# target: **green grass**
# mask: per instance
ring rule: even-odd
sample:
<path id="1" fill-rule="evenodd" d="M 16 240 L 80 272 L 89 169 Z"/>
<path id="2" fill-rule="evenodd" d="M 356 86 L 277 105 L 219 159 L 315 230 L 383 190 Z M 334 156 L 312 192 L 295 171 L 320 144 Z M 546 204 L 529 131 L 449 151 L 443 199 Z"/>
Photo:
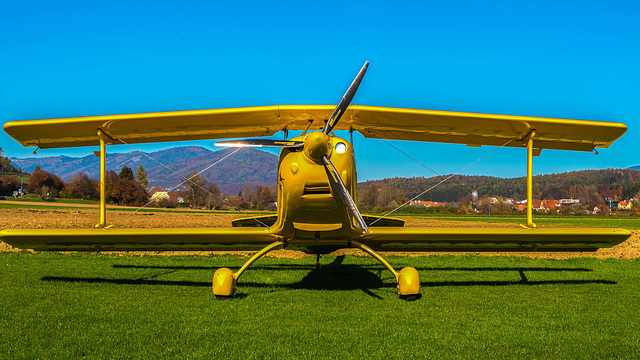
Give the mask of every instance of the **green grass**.
<path id="1" fill-rule="evenodd" d="M 62 198 L 53 198 L 45 200 L 42 200 L 40 196 L 32 194 L 28 194 L 21 197 L 13 198 L 7 198 L 7 200 L 15 201 L 34 202 L 50 203 L 73 204 L 99 204 L 99 201 L 95 200 L 70 199 Z"/>
<path id="2" fill-rule="evenodd" d="M 631 359 L 640 357 L 640 260 L 627 261 L 584 258 L 565 260 L 538 260 L 515 257 L 458 256 L 389 257 L 396 267 L 413 266 L 418 269 L 423 283 L 421 299 L 412 303 L 398 299 L 392 276 L 371 258 L 326 256 L 321 270 L 312 270 L 315 258 L 293 259 L 261 259 L 240 279 L 238 299 L 216 300 L 211 293 L 210 282 L 216 267 L 238 268 L 247 259 L 236 257 L 151 257 L 42 253 L 0 253 L 0 358 L 377 358 L 532 358 Z"/>
<path id="3" fill-rule="evenodd" d="M 617 227 L 629 229 L 640 229 L 640 218 L 628 216 L 574 216 L 570 215 L 564 216 L 552 216 L 546 215 L 538 216 L 534 215 L 533 219 L 535 224 L 540 225 L 560 227 Z M 412 215 L 410 217 L 427 218 L 446 221 L 460 221 L 481 222 L 488 223 L 489 219 L 487 215 L 482 216 L 478 215 L 424 215 L 420 216 Z M 491 216 L 491 223 L 519 223 L 523 224 L 526 223 L 526 216 L 514 216 L 501 215 L 497 216 Z M 399 217 L 408 217 L 406 214 Z"/>

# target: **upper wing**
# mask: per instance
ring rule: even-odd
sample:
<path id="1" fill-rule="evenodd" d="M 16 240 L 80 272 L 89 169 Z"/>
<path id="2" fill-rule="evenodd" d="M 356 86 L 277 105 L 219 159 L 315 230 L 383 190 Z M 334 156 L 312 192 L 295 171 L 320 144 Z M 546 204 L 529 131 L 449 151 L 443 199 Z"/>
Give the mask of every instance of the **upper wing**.
<path id="1" fill-rule="evenodd" d="M 107 144 L 134 143 L 269 136 L 281 130 L 304 130 L 311 122 L 310 129 L 321 130 L 334 107 L 330 105 L 282 105 L 271 106 L 104 116 L 39 120 L 14 121 L 6 123 L 3 127 L 6 132 L 24 146 L 38 146 L 42 148 L 54 148 L 98 145 L 97 128 L 102 130 L 112 139 Z M 365 137 L 466 144 L 471 146 L 490 145 L 502 145 L 514 138 L 507 146 L 523 147 L 527 144 L 520 140 L 535 129 L 534 146 L 541 149 L 556 149 L 590 151 L 597 147 L 606 148 L 626 132 L 627 127 L 622 123 L 456 112 L 352 105 L 348 109 L 334 130 L 353 130 L 361 132 Z"/>

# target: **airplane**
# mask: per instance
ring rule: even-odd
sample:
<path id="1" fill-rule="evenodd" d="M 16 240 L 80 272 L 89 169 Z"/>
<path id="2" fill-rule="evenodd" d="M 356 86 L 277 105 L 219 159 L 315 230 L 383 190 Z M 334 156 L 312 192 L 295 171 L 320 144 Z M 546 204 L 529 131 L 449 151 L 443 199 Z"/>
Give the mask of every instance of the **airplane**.
<path id="1" fill-rule="evenodd" d="M 213 275 L 212 290 L 216 297 L 234 297 L 239 278 L 252 263 L 274 249 L 292 249 L 319 256 L 344 248 L 359 248 L 382 263 L 395 277 L 400 298 L 411 300 L 419 296 L 420 280 L 416 268 L 406 267 L 398 271 L 380 255 L 380 251 L 432 252 L 437 251 L 591 251 L 620 244 L 631 235 L 630 230 L 614 228 L 538 228 L 532 218 L 532 161 L 544 149 L 587 151 L 608 147 L 626 132 L 627 128 L 623 123 L 366 106 L 350 104 L 369 66 L 366 61 L 337 106 L 323 105 L 285 105 L 19 121 L 6 122 L 4 131 L 24 146 L 36 146 L 42 149 L 99 145 L 100 171 L 100 221 L 93 229 L 8 229 L 0 232 L 0 239 L 14 247 L 45 251 L 160 250 L 164 251 L 229 250 L 257 251 L 237 272 L 222 267 Z M 356 205 L 357 180 L 353 142 L 335 135 L 336 130 L 356 131 L 369 138 L 465 144 L 472 147 L 489 146 L 525 147 L 527 155 L 527 222 L 515 228 L 405 228 L 402 219 L 361 214 Z M 237 147 L 252 146 L 281 148 L 277 176 L 277 214 L 236 219 L 229 228 L 195 228 L 147 229 L 117 228 L 107 223 L 105 191 L 107 145 L 189 140 L 239 139 L 220 141 L 216 145 Z M 288 131 L 303 130 L 302 135 L 287 140 Z M 284 132 L 284 140 L 265 139 L 280 131 Z"/>

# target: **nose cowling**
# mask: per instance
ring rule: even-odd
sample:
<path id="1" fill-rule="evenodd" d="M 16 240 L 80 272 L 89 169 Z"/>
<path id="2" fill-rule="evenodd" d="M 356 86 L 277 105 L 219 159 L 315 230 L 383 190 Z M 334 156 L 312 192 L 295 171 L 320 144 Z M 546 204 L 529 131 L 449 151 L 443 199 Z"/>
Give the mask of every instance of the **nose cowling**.
<path id="1" fill-rule="evenodd" d="M 312 132 L 306 135 L 304 139 L 304 145 L 303 150 L 306 156 L 310 159 L 316 162 L 321 162 L 324 155 L 325 156 L 330 156 L 332 151 L 331 138 L 327 135 L 322 132 L 316 131 L 317 132 Z"/>

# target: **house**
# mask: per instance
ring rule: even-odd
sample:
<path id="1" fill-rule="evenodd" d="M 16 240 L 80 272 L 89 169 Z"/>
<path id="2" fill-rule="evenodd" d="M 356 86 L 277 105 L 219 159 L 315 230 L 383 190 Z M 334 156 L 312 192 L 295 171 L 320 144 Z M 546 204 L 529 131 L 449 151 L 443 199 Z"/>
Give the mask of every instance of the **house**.
<path id="1" fill-rule="evenodd" d="M 167 192 L 168 197 L 173 201 L 177 203 L 184 203 L 184 198 L 182 192 L 178 191 L 169 191 L 171 192 Z"/>
<path id="2" fill-rule="evenodd" d="M 561 206 L 561 204 L 559 200 L 542 200 L 542 207 L 551 212 L 557 212 L 558 210 Z"/>
<path id="3" fill-rule="evenodd" d="M 632 209 L 633 205 L 632 201 L 628 201 L 620 200 L 617 206 L 617 210 L 620 211 L 628 211 Z"/>
<path id="4" fill-rule="evenodd" d="M 410 205 L 417 206 L 423 206 L 430 207 L 434 206 L 435 207 L 440 207 L 438 206 L 444 207 L 445 205 L 441 203 L 429 201 L 412 200 L 410 203 Z"/>
<path id="5" fill-rule="evenodd" d="M 167 192 L 159 186 L 154 186 L 149 192 L 150 198 L 156 200 L 156 201 L 160 200 L 164 198 L 169 198 L 169 196 Z"/>
<path id="6" fill-rule="evenodd" d="M 560 204 L 561 207 L 568 206 L 570 206 L 574 204 L 579 204 L 579 199 L 575 199 L 571 198 L 572 199 L 561 199 L 559 200 Z"/>

